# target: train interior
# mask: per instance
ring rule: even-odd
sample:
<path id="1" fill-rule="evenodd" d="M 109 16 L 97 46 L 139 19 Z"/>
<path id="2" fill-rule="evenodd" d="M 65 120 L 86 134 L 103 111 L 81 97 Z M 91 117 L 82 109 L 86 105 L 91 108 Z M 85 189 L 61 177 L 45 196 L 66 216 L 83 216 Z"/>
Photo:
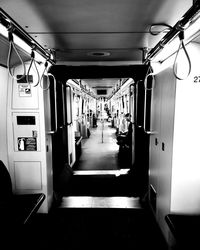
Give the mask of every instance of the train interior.
<path id="1" fill-rule="evenodd" d="M 0 209 L 2 235 L 0 244 L 8 249 L 15 247 L 22 249 L 106 249 L 117 248 L 141 250 L 146 249 L 172 250 L 197 249 L 199 245 L 200 207 L 200 161 L 199 156 L 200 124 L 199 111 L 200 73 L 199 69 L 200 51 L 200 0 L 182 0 L 135 0 L 66 0 L 34 0 L 2 0 L 0 8 L 0 187 L 1 198 Z"/>

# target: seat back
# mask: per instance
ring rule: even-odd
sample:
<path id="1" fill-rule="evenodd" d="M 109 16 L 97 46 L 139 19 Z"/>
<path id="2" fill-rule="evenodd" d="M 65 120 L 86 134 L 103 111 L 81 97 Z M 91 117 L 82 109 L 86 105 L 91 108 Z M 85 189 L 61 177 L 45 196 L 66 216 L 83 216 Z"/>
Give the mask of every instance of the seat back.
<path id="1" fill-rule="evenodd" d="M 0 197 L 1 201 L 7 201 L 11 199 L 13 195 L 12 190 L 12 183 L 10 175 L 8 170 L 2 161 L 0 159 Z"/>

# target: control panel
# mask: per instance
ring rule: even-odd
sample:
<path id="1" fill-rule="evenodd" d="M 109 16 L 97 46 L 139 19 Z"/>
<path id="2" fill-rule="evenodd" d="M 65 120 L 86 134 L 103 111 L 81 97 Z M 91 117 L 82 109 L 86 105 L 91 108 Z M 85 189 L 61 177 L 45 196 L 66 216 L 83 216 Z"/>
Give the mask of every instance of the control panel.
<path id="1" fill-rule="evenodd" d="M 40 145 L 39 126 L 39 114 L 37 113 L 27 113 L 29 114 L 23 113 L 18 113 L 14 112 L 12 117 L 13 119 L 13 123 L 14 147 L 14 151 L 40 151 Z"/>

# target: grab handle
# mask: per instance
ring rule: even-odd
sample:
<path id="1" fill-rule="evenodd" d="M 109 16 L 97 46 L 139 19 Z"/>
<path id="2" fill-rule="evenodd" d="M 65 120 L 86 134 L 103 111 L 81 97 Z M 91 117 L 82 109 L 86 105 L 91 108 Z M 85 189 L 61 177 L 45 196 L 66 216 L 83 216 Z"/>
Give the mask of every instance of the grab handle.
<path id="1" fill-rule="evenodd" d="M 134 98 L 135 108 L 134 115 L 135 119 L 134 117 L 135 122 L 134 122 L 136 127 L 140 129 L 141 129 L 143 125 L 141 119 L 141 117 L 139 117 L 139 112 L 138 110 L 140 105 L 139 100 L 142 98 L 139 98 L 140 93 L 141 91 L 139 89 L 140 85 L 139 87 L 140 82 L 144 82 L 142 80 L 138 80 L 135 84 L 134 87 L 135 85 Z"/>
<path id="2" fill-rule="evenodd" d="M 66 84 L 66 88 L 69 88 L 70 92 L 69 91 L 70 99 L 70 121 L 69 123 L 67 118 L 66 125 L 69 125 L 67 126 L 71 125 L 73 123 L 72 110 L 72 89 L 70 85 Z"/>
<path id="3" fill-rule="evenodd" d="M 151 91 L 151 93 L 150 97 L 152 97 L 152 93 L 154 88 L 155 82 L 155 78 L 154 80 L 153 73 L 152 75 L 151 73 L 147 75 L 144 82 L 145 95 L 144 102 L 144 122 L 143 126 L 144 130 L 145 133 L 150 135 L 155 134 L 156 134 L 156 131 L 152 131 L 150 128 L 149 131 L 146 127 L 146 122 L 147 106 L 147 95 L 148 91 Z M 152 76 L 153 80 L 152 80 L 153 82 L 151 88 L 148 88 L 147 85 L 148 77 L 151 76 Z"/>
<path id="4" fill-rule="evenodd" d="M 57 131 L 58 124 L 57 119 L 57 99 L 56 84 L 56 80 L 54 76 L 52 74 L 48 73 L 48 77 L 51 78 L 49 77 L 53 77 L 53 88 L 54 96 L 53 94 L 54 100 L 53 112 L 51 112 L 52 115 L 52 113 L 54 114 L 54 118 L 56 119 L 53 119 L 51 119 L 51 130 L 46 132 L 47 134 L 51 134 L 51 135 L 56 133 Z M 52 124 L 52 120 L 55 122 L 53 123 Z M 50 88 L 49 89 L 50 91 Z"/>

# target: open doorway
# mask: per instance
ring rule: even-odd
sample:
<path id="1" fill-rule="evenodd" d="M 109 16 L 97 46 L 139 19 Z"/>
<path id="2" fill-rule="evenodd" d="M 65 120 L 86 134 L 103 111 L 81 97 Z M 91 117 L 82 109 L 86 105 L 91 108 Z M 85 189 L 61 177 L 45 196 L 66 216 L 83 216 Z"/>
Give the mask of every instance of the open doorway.
<path id="1" fill-rule="evenodd" d="M 125 121 L 124 116 L 129 113 L 131 118 L 130 123 L 133 124 L 134 116 L 134 95 L 132 86 L 135 81 L 131 78 L 124 78 L 120 79 L 116 78 L 107 78 L 103 79 L 71 79 L 66 82 L 71 86 L 73 94 L 72 99 L 73 128 L 75 136 L 76 150 L 76 161 L 73 168 L 76 172 L 80 170 L 82 175 L 84 170 L 88 173 L 101 173 L 111 174 L 115 173 L 117 175 L 122 172 L 126 172 L 130 169 L 134 156 L 134 147 L 132 147 L 133 143 L 131 142 L 131 145 L 127 145 L 122 149 L 117 140 L 119 134 L 124 133 L 125 135 L 128 128 L 129 122 Z M 134 130 L 132 126 L 131 141 L 134 140 Z"/>

